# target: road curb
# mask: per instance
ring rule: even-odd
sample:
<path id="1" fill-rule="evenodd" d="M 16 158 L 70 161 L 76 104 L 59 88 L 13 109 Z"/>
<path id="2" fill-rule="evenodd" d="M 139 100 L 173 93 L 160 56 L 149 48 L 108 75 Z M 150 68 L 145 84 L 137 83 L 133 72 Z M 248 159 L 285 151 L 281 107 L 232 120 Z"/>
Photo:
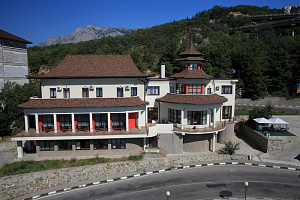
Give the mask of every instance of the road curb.
<path id="1" fill-rule="evenodd" d="M 251 166 L 267 168 L 280 169 L 292 171 L 300 171 L 300 168 L 275 165 L 267 164 L 262 164 L 247 162 L 218 162 L 216 163 L 199 164 L 195 165 L 188 165 L 179 167 L 169 168 L 141 173 L 128 176 L 118 177 L 120 178 L 109 179 L 102 181 L 89 183 L 81 185 L 70 187 L 72 188 L 66 188 L 53 191 L 34 196 L 24 199 L 25 200 L 29 200 L 38 199 L 38 198 L 52 195 L 65 192 L 68 191 L 86 187 L 94 185 L 104 184 L 112 182 L 118 181 L 135 178 L 143 176 L 171 171 L 182 170 L 192 168 L 199 168 L 204 167 L 219 166 L 230 165 Z"/>

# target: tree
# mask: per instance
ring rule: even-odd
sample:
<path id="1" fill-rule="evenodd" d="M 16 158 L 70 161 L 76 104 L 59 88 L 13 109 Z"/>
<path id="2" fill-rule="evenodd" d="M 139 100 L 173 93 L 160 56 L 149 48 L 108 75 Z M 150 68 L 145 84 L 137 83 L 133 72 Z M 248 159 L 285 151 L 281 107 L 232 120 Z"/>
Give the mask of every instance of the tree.
<path id="1" fill-rule="evenodd" d="M 24 116 L 23 109 L 18 107 L 18 105 L 23 103 L 27 101 L 33 96 L 39 96 L 40 93 L 39 84 L 30 82 L 29 84 L 20 85 L 15 83 L 7 82 L 6 82 L 0 93 L 0 101 L 2 105 L 0 115 L 0 121 L 2 125 L 0 127 L 0 131 L 2 134 L 6 134 L 10 132 L 7 130 L 16 129 L 21 129 L 24 125 Z"/>

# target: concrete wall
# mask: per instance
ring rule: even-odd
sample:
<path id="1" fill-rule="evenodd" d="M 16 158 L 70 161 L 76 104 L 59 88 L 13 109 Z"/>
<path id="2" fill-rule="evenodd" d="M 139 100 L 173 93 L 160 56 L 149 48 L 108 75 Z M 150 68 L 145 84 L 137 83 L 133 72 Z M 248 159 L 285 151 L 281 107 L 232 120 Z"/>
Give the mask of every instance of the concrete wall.
<path id="1" fill-rule="evenodd" d="M 186 152 L 205 152 L 209 151 L 210 143 L 211 140 L 213 136 L 213 134 L 208 134 L 202 135 L 196 134 L 198 135 L 187 134 L 182 137 L 184 137 L 183 142 L 183 151 Z"/>
<path id="2" fill-rule="evenodd" d="M 218 143 L 224 144 L 224 142 L 232 141 L 233 143 L 235 140 L 234 129 L 235 123 L 233 122 L 227 122 L 225 123 L 226 129 L 222 131 L 218 134 L 218 138 L 217 139 Z"/>
<path id="3" fill-rule="evenodd" d="M 182 154 L 183 152 L 183 138 L 181 134 L 169 133 L 159 133 L 158 136 L 158 147 L 160 147 L 164 149 L 167 153 L 168 154 Z"/>
<path id="4" fill-rule="evenodd" d="M 134 174 L 150 171 L 154 169 L 162 169 L 181 166 L 187 163 L 197 163 L 205 161 L 227 160 L 234 159 L 240 159 L 247 160 L 248 155 L 235 155 L 231 156 L 222 154 L 206 154 L 202 155 L 195 155 L 175 156 L 164 158 L 143 159 L 143 160 L 135 162 L 131 161 L 121 162 L 113 162 L 105 164 L 92 165 L 77 167 L 65 168 L 25 174 L 2 177 L 0 179 L 0 199 L 11 199 L 28 194 L 36 193 L 37 195 L 39 190 L 40 191 L 47 188 L 56 187 L 66 188 L 78 185 L 78 182 L 83 181 L 87 183 L 97 179 L 97 181 L 110 179 L 113 175 L 129 173 Z"/>

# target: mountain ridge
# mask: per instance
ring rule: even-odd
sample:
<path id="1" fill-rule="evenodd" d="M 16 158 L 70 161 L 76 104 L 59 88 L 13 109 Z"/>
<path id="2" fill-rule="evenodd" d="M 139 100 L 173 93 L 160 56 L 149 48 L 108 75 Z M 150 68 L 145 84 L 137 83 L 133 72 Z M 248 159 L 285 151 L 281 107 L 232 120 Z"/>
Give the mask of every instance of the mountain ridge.
<path id="1" fill-rule="evenodd" d="M 103 27 L 103 28 L 96 26 L 88 25 L 87 28 L 77 28 L 75 32 L 72 33 L 72 35 L 68 35 L 62 36 L 51 37 L 46 40 L 46 42 L 41 42 L 37 45 L 41 47 L 45 46 L 49 46 L 58 44 L 77 43 L 83 41 L 87 41 L 101 38 L 111 36 L 111 37 L 120 36 L 134 32 L 135 32 L 139 29 L 143 29 L 141 28 L 135 28 L 131 29 L 125 28 L 117 28 Z"/>

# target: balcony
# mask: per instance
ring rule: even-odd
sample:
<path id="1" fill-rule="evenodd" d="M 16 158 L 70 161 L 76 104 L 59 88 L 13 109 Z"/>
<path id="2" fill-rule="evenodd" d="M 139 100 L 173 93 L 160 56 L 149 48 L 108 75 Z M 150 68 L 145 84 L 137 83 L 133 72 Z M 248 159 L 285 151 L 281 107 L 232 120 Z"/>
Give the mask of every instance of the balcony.
<path id="1" fill-rule="evenodd" d="M 174 131 L 175 133 L 188 134 L 206 134 L 211 133 L 217 131 L 222 131 L 220 130 L 225 129 L 225 122 L 217 121 L 219 122 L 216 122 L 215 128 L 211 127 L 197 128 L 196 129 L 196 125 L 194 128 L 184 128 L 182 129 L 178 127 L 174 126 Z"/>
<path id="2" fill-rule="evenodd" d="M 146 127 L 141 127 L 141 129 L 135 128 L 130 128 L 129 131 L 121 130 L 116 130 L 112 129 L 111 131 L 107 131 L 107 129 L 97 129 L 93 131 L 95 132 L 91 132 L 88 130 L 80 130 L 76 129 L 74 133 L 73 131 L 69 129 L 59 130 L 58 129 L 56 133 L 53 129 L 51 130 L 40 130 L 39 134 L 35 132 L 37 131 L 33 128 L 30 128 L 28 132 L 24 130 L 17 134 L 15 137 L 41 137 L 51 137 L 70 136 L 106 136 L 115 135 L 113 136 L 122 135 L 132 135 L 143 134 L 147 134 L 147 130 Z"/>

